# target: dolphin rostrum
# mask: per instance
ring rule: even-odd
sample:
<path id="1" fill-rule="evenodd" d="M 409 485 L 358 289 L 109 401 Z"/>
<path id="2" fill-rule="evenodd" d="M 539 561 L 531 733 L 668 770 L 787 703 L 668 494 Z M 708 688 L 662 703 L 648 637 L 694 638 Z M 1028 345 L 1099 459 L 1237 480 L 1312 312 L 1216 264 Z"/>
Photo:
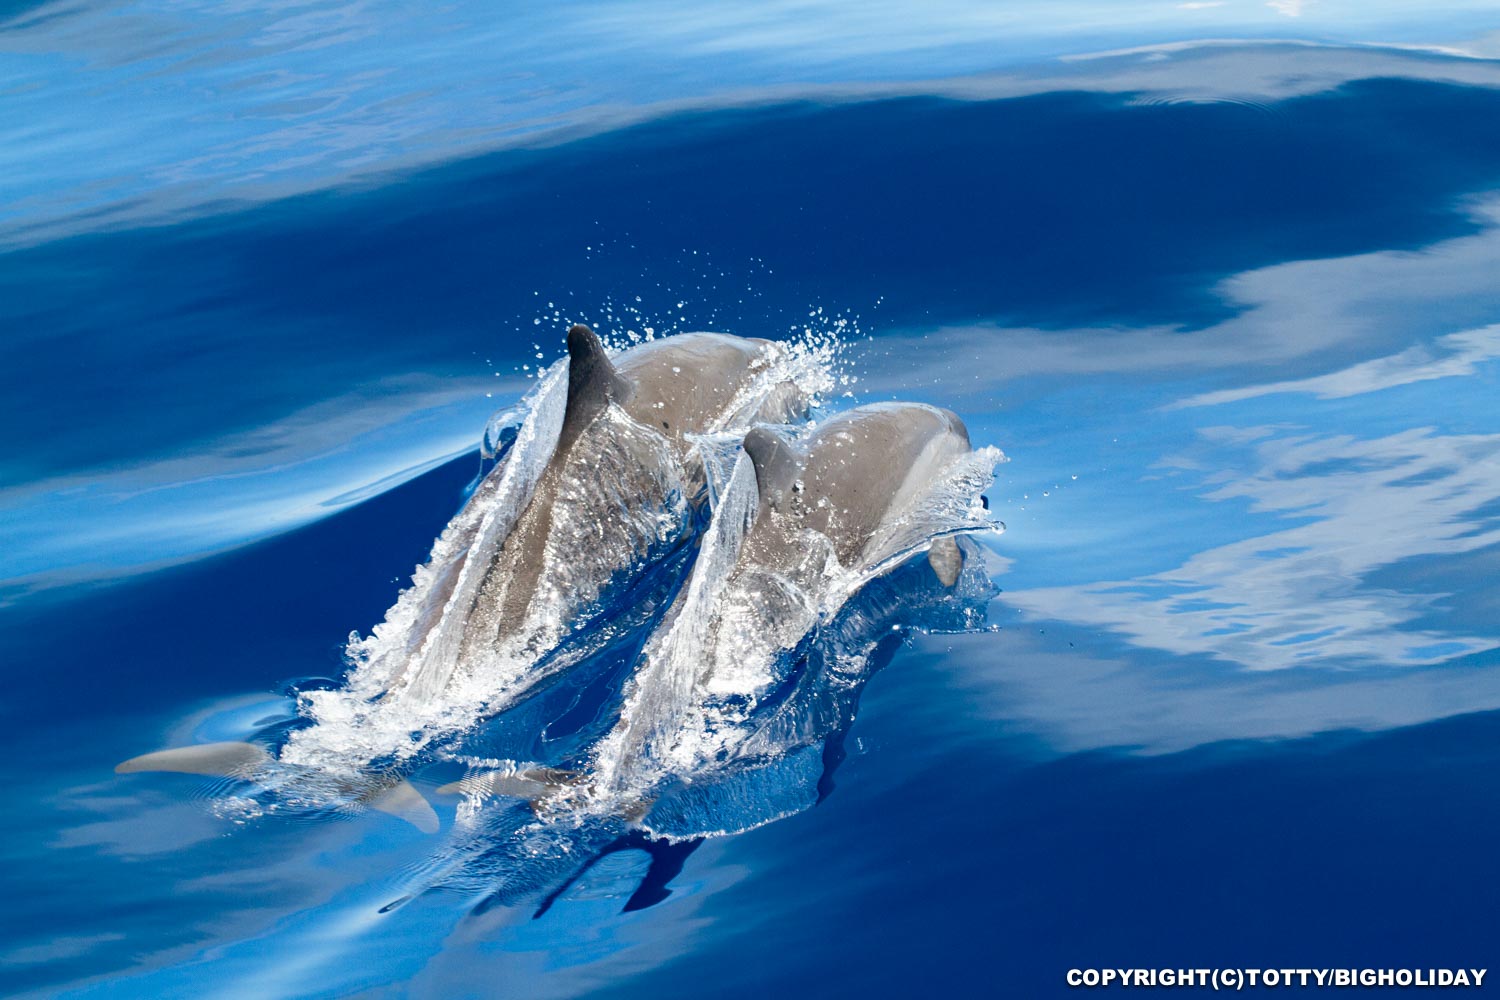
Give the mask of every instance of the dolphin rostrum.
<path id="1" fill-rule="evenodd" d="M 237 741 L 225 741 L 164 750 L 138 756 L 125 761 L 114 767 L 117 774 L 148 772 L 168 772 L 232 778 L 245 781 L 256 781 L 264 777 L 274 761 L 270 752 L 260 744 Z M 351 775 L 338 782 L 338 795 L 405 821 L 425 833 L 436 833 L 440 825 L 437 815 L 425 798 L 404 777 L 389 775 Z"/>

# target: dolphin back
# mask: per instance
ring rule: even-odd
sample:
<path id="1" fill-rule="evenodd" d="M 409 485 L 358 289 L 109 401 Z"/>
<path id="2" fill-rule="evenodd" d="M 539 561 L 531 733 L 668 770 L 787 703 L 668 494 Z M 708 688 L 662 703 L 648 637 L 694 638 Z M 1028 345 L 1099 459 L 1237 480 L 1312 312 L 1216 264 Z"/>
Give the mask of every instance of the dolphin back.
<path id="1" fill-rule="evenodd" d="M 698 332 L 675 335 L 633 348 L 618 357 L 618 371 L 631 385 L 631 394 L 621 405 L 632 418 L 679 442 L 685 434 L 699 434 L 722 430 L 730 422 L 742 416 L 779 422 L 799 418 L 807 411 L 808 401 L 793 383 L 761 384 L 779 348 L 768 341 L 715 333 Z M 757 407 L 753 414 L 742 414 L 744 405 Z"/>

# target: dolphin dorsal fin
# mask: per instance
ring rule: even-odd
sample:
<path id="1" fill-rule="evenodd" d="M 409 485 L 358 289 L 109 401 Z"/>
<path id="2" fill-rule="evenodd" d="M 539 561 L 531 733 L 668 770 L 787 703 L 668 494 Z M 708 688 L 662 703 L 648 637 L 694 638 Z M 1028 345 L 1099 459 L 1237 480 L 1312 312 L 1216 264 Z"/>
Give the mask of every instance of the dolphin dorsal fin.
<path id="1" fill-rule="evenodd" d="M 629 394 L 629 384 L 614 368 L 599 337 L 587 325 L 575 324 L 568 330 L 567 343 L 570 360 L 566 408 L 559 448 L 571 445 L 581 431 L 613 401 L 623 401 Z"/>
<path id="2" fill-rule="evenodd" d="M 759 498 L 762 505 L 776 506 L 779 498 L 796 478 L 800 463 L 797 454 L 781 436 L 762 426 L 757 426 L 746 434 L 742 447 L 752 463 L 756 476 Z"/>

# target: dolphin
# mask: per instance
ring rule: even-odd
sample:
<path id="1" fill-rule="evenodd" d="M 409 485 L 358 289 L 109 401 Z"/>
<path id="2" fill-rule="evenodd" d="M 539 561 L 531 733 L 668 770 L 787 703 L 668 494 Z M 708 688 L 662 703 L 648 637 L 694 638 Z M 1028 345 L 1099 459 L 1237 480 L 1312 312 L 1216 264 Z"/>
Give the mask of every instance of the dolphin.
<path id="1" fill-rule="evenodd" d="M 955 536 L 996 527 L 982 512 L 979 494 L 1003 456 L 996 449 L 973 450 L 966 427 L 952 411 L 910 402 L 865 405 L 829 418 L 798 442 L 758 425 L 743 438 L 743 455 L 707 534 L 687 585 L 646 647 L 627 691 L 619 722 L 595 750 L 588 775 L 516 765 L 477 773 L 438 789 L 439 793 L 496 794 L 528 798 L 539 811 L 570 808 L 609 811 L 636 823 L 650 812 L 650 789 L 670 775 L 698 776 L 700 768 L 716 766 L 757 743 L 750 716 L 761 697 L 777 685 L 776 662 L 869 581 L 922 550 L 940 585 L 955 588 L 966 558 Z"/>
<path id="2" fill-rule="evenodd" d="M 685 587 L 644 649 L 615 726 L 589 754 L 586 771 L 518 764 L 472 772 L 436 790 L 478 801 L 494 796 L 526 800 L 537 815 L 570 823 L 592 815 L 619 838 L 594 852 L 545 896 L 535 915 L 542 915 L 611 851 L 642 850 L 652 859 L 645 877 L 623 907 L 628 912 L 664 899 L 688 854 L 709 835 L 746 829 L 816 804 L 830 791 L 865 676 L 900 643 L 892 623 L 930 619 L 934 608 L 960 609 L 991 594 L 972 573 L 960 581 L 966 558 L 977 551 L 962 535 L 990 528 L 980 494 L 1002 456 L 996 449 L 973 450 L 963 421 L 949 411 L 916 404 L 879 404 L 833 416 L 799 441 L 764 426 L 750 430 Z M 503 884 L 485 901 L 515 902 L 514 893 Z M 793 653 L 814 630 L 820 637 L 799 657 Z M 926 550 L 925 566 L 907 558 Z M 854 593 L 869 597 L 851 606 Z"/>
<path id="3" fill-rule="evenodd" d="M 308 705 L 343 698 L 347 710 L 334 733 L 322 733 L 326 722 L 293 732 L 276 759 L 258 743 L 217 743 L 158 751 L 123 762 L 116 772 L 167 771 L 260 780 L 277 765 L 321 767 L 351 747 L 368 761 L 390 752 L 390 739 L 429 722 L 423 713 L 455 683 L 488 696 L 518 696 L 542 679 L 531 667 L 563 636 L 583 623 L 604 589 L 683 536 L 689 497 L 701 492 L 708 475 L 694 449 L 696 437 L 739 430 L 756 421 L 786 423 L 806 418 L 811 400 L 789 373 L 787 349 L 774 342 L 715 333 L 692 333 L 660 338 L 611 356 L 593 330 L 581 323 L 568 329 L 565 398 L 548 409 L 545 388 L 506 459 L 486 477 L 434 546 L 433 554 L 392 609 L 342 690 L 305 693 Z M 359 801 L 429 831 L 437 828 L 430 805 L 400 776 L 364 777 L 346 783 Z M 396 702 L 407 707 L 379 721 L 372 717 Z M 558 776 L 543 772 L 542 783 L 555 784 Z"/>

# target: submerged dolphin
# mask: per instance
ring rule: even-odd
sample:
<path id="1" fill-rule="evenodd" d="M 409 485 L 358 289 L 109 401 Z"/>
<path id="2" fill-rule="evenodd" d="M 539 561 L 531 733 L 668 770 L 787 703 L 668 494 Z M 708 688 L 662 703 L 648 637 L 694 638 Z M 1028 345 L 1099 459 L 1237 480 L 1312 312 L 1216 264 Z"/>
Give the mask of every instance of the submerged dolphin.
<path id="1" fill-rule="evenodd" d="M 942 586 L 954 587 L 965 560 L 954 535 L 993 527 L 978 509 L 981 491 L 1001 455 L 991 448 L 975 454 L 963 422 L 948 410 L 906 403 L 863 406 L 828 419 L 801 442 L 790 442 L 766 427 L 752 429 L 743 441 L 745 456 L 720 507 L 689 579 L 662 626 L 648 643 L 626 696 L 619 723 L 598 746 L 588 776 L 517 767 L 473 774 L 438 791 L 521 796 L 542 807 L 555 803 L 617 812 L 637 821 L 650 809 L 650 789 L 666 777 L 693 775 L 758 745 L 751 716 L 761 696 L 777 684 L 775 662 L 873 578 L 922 549 Z"/>
<path id="2" fill-rule="evenodd" d="M 276 762 L 265 748 L 251 743 L 218 743 L 160 751 L 127 760 L 117 772 L 166 771 L 255 779 L 277 764 L 316 768 L 329 765 L 329 748 L 371 760 L 389 751 L 392 739 L 428 722 L 422 712 L 455 683 L 482 698 L 502 692 L 515 696 L 541 678 L 527 668 L 583 619 L 602 592 L 683 533 L 687 496 L 702 488 L 705 472 L 693 456 L 693 437 L 747 426 L 754 421 L 786 422 L 806 416 L 810 399 L 785 372 L 786 348 L 769 341 L 709 333 L 682 334 L 639 345 L 611 358 L 592 329 L 578 324 L 569 329 L 566 399 L 549 410 L 543 393 L 505 462 L 492 471 L 436 543 L 431 557 L 366 647 L 344 690 L 303 695 L 311 703 L 343 698 L 339 732 L 325 733 L 325 721 L 293 733 Z M 361 802 L 411 821 L 421 829 L 436 829 L 436 818 L 420 795 L 398 776 L 362 776 L 347 783 Z M 386 706 L 399 703 L 407 708 L 380 715 Z"/>

